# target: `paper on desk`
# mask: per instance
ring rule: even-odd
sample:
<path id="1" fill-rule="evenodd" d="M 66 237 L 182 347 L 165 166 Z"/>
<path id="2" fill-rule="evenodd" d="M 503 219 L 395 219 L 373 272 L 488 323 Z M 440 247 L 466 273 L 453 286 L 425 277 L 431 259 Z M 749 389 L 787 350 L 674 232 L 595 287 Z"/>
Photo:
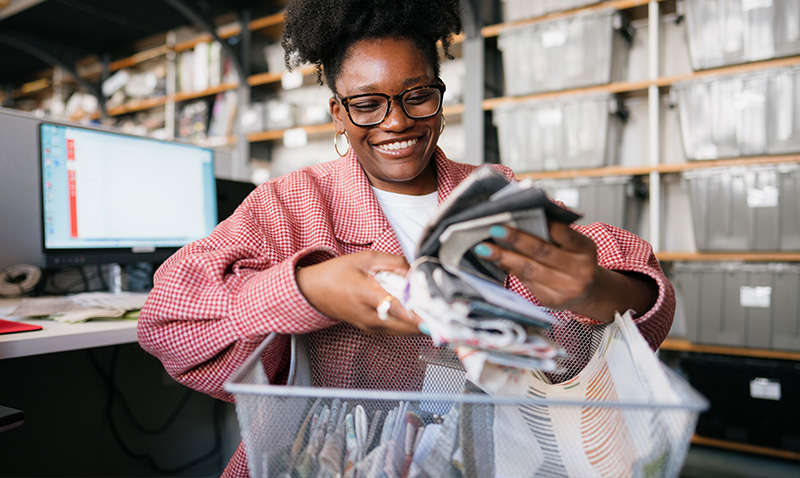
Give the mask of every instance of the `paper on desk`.
<path id="1" fill-rule="evenodd" d="M 67 312 L 81 308 L 81 306 L 75 303 L 67 297 L 44 297 L 42 298 L 28 298 L 24 299 L 11 311 L 10 315 L 14 316 L 33 317 L 38 317 Z"/>
<path id="2" fill-rule="evenodd" d="M 35 317 L 59 315 L 74 312 L 82 312 L 84 316 L 88 310 L 101 310 L 107 313 L 103 315 L 96 314 L 92 317 L 118 317 L 119 315 L 108 315 L 109 311 L 124 311 L 140 309 L 144 304 L 147 294 L 131 292 L 112 293 L 102 292 L 91 292 L 59 297 L 26 298 L 20 302 L 10 315 Z"/>
<path id="3" fill-rule="evenodd" d="M 77 323 L 86 321 L 92 319 L 112 319 L 123 318 L 126 314 L 128 310 L 122 309 L 89 308 L 70 311 L 62 314 L 54 314 L 50 316 L 51 319 L 60 323 Z"/>

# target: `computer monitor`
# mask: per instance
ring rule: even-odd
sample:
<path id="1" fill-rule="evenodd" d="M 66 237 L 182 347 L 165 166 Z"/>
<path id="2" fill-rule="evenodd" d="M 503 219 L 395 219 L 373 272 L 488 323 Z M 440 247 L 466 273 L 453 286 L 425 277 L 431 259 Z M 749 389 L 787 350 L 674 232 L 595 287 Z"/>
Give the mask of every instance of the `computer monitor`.
<path id="1" fill-rule="evenodd" d="M 186 243 L 208 236 L 217 223 L 217 203 L 216 199 L 213 150 L 204 147 L 42 121 L 40 128 L 42 238 L 44 265 L 48 267 L 60 267 L 90 264 L 147 262 L 161 262 Z"/>

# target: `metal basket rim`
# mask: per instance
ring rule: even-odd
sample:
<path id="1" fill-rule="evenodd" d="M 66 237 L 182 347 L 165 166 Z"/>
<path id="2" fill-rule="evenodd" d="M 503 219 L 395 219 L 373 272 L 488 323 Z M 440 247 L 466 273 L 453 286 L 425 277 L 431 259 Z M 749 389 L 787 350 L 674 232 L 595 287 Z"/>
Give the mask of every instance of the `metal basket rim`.
<path id="1" fill-rule="evenodd" d="M 528 405 L 647 409 L 671 410 L 700 413 L 710 408 L 708 400 L 691 387 L 688 383 L 668 367 L 663 367 L 671 382 L 678 385 L 682 391 L 678 394 L 681 403 L 668 403 L 621 401 L 615 402 L 591 400 L 565 400 L 512 396 L 506 397 L 464 393 L 460 394 L 368 389 L 350 389 L 289 385 L 258 384 L 246 383 L 244 377 L 255 367 L 260 366 L 260 358 L 265 348 L 278 334 L 273 332 L 257 348 L 243 364 L 223 385 L 224 389 L 235 396 L 240 395 L 252 395 L 289 398 L 332 398 L 363 400 L 394 401 L 446 402 L 491 405 Z M 294 375 L 295 352 L 293 340 L 289 383 Z"/>

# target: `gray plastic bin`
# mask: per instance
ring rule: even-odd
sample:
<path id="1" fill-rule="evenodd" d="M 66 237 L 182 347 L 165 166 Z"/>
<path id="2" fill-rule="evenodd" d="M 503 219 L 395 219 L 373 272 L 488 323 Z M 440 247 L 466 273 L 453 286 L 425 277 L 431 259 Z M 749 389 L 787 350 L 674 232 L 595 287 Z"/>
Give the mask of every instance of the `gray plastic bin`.
<path id="1" fill-rule="evenodd" d="M 517 172 L 604 167 L 616 163 L 624 120 L 627 113 L 621 100 L 614 95 L 604 94 L 565 99 L 547 100 L 533 100 L 496 107 L 493 112 L 493 121 L 498 131 L 500 161 Z"/>
<path id="2" fill-rule="evenodd" d="M 800 64 L 793 67 L 774 70 L 770 76 L 767 103 L 770 107 L 767 113 L 767 153 L 772 154 L 780 154 L 800 152 Z M 796 2 L 800 8 L 800 0 Z"/>
<path id="3" fill-rule="evenodd" d="M 800 251 L 800 213 L 798 209 L 798 188 L 800 184 L 800 164 L 788 163 L 776 165 L 703 169 L 683 172 L 683 181 L 689 192 L 695 236 L 696 248 L 701 251 Z"/>
<path id="4" fill-rule="evenodd" d="M 632 176 L 611 176 L 591 178 L 586 177 L 566 179 L 538 180 L 537 182 L 546 192 L 551 197 L 583 215 L 577 222 L 582 225 L 594 222 L 604 222 L 628 230 L 637 231 L 643 196 L 643 185 Z"/>
<path id="5" fill-rule="evenodd" d="M 715 263 L 700 262 L 694 263 L 677 262 L 671 266 L 671 280 L 678 291 L 680 300 L 679 307 L 685 315 L 687 339 L 694 343 L 782 350 L 800 350 L 800 265 L 785 263 L 739 263 L 735 262 Z"/>
<path id="6" fill-rule="evenodd" d="M 601 3 L 602 0 L 537 0 L 533 1 L 529 0 L 501 0 L 502 6 L 503 19 L 507 22 L 525 19 L 545 15 L 554 12 L 578 8 L 592 4 Z"/>
<path id="7" fill-rule="evenodd" d="M 696 70 L 793 55 L 800 52 L 800 3 L 796 0 L 772 0 L 764 1 L 742 0 L 685 0 L 688 43 L 692 66 Z"/>
<path id="8" fill-rule="evenodd" d="M 783 154 L 800 152 L 800 66 L 793 66 L 763 70 L 755 72 L 699 79 L 675 84 L 671 91 L 672 101 L 678 105 L 681 133 L 685 155 L 688 160 L 702 160 L 770 154 Z"/>
<path id="9" fill-rule="evenodd" d="M 611 9 L 597 13 L 577 15 L 503 30 L 498 36 L 498 47 L 502 55 L 505 90 L 505 96 L 517 96 L 541 92 L 611 83 L 624 78 L 631 43 L 632 31 L 623 15 Z"/>

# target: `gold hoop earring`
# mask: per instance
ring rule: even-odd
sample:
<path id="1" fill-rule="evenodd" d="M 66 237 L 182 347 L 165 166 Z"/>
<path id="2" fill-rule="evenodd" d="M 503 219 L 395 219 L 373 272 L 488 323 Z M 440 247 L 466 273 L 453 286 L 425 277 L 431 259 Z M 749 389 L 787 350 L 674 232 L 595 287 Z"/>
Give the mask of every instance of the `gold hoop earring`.
<path id="1" fill-rule="evenodd" d="M 440 129 L 440 134 L 444 131 L 446 124 L 445 117 L 442 113 L 442 123 Z"/>
<path id="2" fill-rule="evenodd" d="M 340 157 L 344 157 L 349 153 L 350 147 L 349 137 L 348 137 L 346 132 L 339 132 L 337 131 L 334 137 L 334 147 L 337 153 Z M 344 153 L 339 151 L 339 138 L 340 134 L 344 136 L 347 142 L 347 148 Z"/>

